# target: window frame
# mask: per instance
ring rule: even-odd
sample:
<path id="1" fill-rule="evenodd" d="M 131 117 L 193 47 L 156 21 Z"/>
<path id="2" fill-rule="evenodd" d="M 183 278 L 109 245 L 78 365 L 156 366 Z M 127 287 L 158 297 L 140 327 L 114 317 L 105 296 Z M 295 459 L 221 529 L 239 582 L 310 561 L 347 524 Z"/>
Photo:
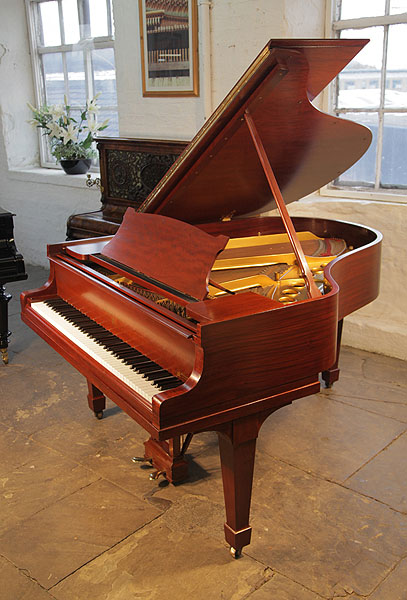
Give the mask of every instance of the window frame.
<path id="1" fill-rule="evenodd" d="M 393 15 L 386 15 L 348 19 L 339 19 L 341 4 L 341 0 L 332 0 L 328 5 L 326 24 L 327 36 L 339 38 L 340 32 L 345 29 L 364 29 L 368 27 L 383 26 L 384 30 L 383 51 L 383 64 L 380 76 L 381 84 L 380 106 L 376 108 L 337 108 L 338 86 L 338 78 L 334 81 L 324 93 L 322 100 L 324 110 L 339 117 L 345 113 L 370 112 L 378 115 L 379 122 L 377 143 L 374 187 L 366 187 L 362 190 L 360 186 L 343 185 L 332 182 L 320 189 L 320 195 L 356 199 L 381 200 L 399 203 L 407 203 L 407 192 L 405 188 L 380 187 L 380 167 L 383 142 L 383 125 L 384 115 L 390 113 L 407 114 L 407 107 L 394 109 L 385 107 L 384 102 L 387 61 L 388 35 L 390 25 L 407 23 L 407 12 Z M 385 12 L 389 13 L 390 0 L 385 0 Z"/>
<path id="2" fill-rule="evenodd" d="M 34 93 L 36 106 L 43 106 L 46 100 L 45 79 L 43 74 L 41 57 L 46 54 L 58 53 L 62 55 L 65 94 L 69 102 L 70 93 L 68 84 L 67 53 L 80 50 L 84 56 L 85 90 L 87 99 L 93 98 L 95 94 L 94 87 L 94 73 L 92 69 L 92 59 L 91 54 L 93 50 L 110 48 L 115 49 L 112 13 L 112 0 L 106 0 L 108 36 L 91 37 L 90 23 L 89 0 L 77 0 L 80 37 L 79 43 L 67 44 L 64 38 L 64 20 L 62 4 L 62 0 L 25 0 L 34 86 Z M 39 5 L 48 2 L 57 1 L 61 39 L 61 44 L 53 46 L 40 45 L 38 32 L 40 28 L 38 21 Z M 52 160 L 46 138 L 39 129 L 39 141 L 40 167 L 56 169 L 61 169 L 59 165 Z M 118 111 L 118 106 L 117 105 L 104 105 L 101 114 L 106 111 Z M 73 111 L 78 106 L 72 105 Z M 91 170 L 97 170 L 94 166 Z"/>

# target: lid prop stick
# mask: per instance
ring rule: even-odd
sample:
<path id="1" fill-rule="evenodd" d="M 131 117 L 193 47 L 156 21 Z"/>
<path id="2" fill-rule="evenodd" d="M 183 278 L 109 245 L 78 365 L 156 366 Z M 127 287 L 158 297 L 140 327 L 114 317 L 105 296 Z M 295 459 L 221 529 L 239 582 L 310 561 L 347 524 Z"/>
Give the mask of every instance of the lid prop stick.
<path id="1" fill-rule="evenodd" d="M 275 200 L 286 230 L 300 269 L 305 280 L 308 293 L 311 298 L 315 298 L 322 295 L 316 285 L 311 272 L 291 219 L 289 215 L 283 198 L 275 176 L 257 129 L 251 116 L 247 108 L 244 114 L 244 118 L 248 127 L 251 136 L 269 185 Z"/>

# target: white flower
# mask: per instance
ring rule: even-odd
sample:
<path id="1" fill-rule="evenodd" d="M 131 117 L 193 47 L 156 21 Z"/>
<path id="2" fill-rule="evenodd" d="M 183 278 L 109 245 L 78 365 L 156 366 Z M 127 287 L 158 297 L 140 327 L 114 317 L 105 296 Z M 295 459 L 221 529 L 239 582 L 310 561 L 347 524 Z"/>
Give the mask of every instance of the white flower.
<path id="1" fill-rule="evenodd" d="M 87 129 L 92 133 L 96 133 L 94 132 L 98 131 L 98 126 L 96 114 L 90 113 L 92 114 L 89 114 L 87 122 L 87 126 L 84 128 Z"/>
<path id="2" fill-rule="evenodd" d="M 66 145 L 71 139 L 74 143 L 77 140 L 78 130 L 77 126 L 76 128 L 71 122 L 64 130 L 62 127 L 61 132 L 60 132 L 63 138 L 63 143 Z"/>
<path id="3" fill-rule="evenodd" d="M 96 113 L 99 111 L 99 107 L 96 103 L 97 100 L 100 94 L 99 92 L 92 100 L 88 100 L 87 103 L 87 109 L 89 113 Z"/>
<path id="4" fill-rule="evenodd" d="M 50 107 L 49 111 L 52 117 L 53 121 L 56 121 L 65 114 L 65 106 L 63 105 L 54 105 Z"/>
<path id="5" fill-rule="evenodd" d="M 47 127 L 49 130 L 48 134 L 50 137 L 54 137 L 59 139 L 63 136 L 63 131 L 58 124 L 53 121 L 51 121 L 47 123 Z"/>

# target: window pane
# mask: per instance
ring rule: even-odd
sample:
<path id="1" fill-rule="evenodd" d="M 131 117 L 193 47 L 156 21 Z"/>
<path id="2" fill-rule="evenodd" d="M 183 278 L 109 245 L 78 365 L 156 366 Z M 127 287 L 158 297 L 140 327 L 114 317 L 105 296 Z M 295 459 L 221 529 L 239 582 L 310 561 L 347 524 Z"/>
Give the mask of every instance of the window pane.
<path id="1" fill-rule="evenodd" d="M 78 17 L 77 0 L 63 0 L 62 2 L 64 25 L 64 29 L 65 43 L 70 44 L 78 43 L 80 38 L 80 34 Z"/>
<path id="2" fill-rule="evenodd" d="M 386 114 L 384 118 L 383 143 L 382 160 L 381 183 L 384 186 L 403 186 L 407 187 L 407 163 L 405 150 L 407 147 L 407 114 Z"/>
<path id="3" fill-rule="evenodd" d="M 117 106 L 116 87 L 114 51 L 112 48 L 92 50 L 92 56 L 94 76 L 94 85 L 95 93 L 102 93 L 98 99 L 98 104 L 102 106 Z"/>
<path id="4" fill-rule="evenodd" d="M 43 37 L 42 42 L 44 46 L 55 46 L 61 44 L 60 25 L 59 19 L 58 4 L 56 1 L 51 1 L 40 4 L 40 9 Z"/>
<path id="5" fill-rule="evenodd" d="M 375 182 L 375 170 L 377 143 L 378 115 L 371 113 L 348 113 L 345 115 L 338 115 L 339 117 L 348 119 L 359 123 L 366 126 L 372 131 L 373 137 L 370 147 L 357 163 L 340 176 L 336 183 L 355 186 L 360 185 L 369 186 L 373 186 Z"/>
<path id="6" fill-rule="evenodd" d="M 407 0 L 391 0 L 390 3 L 390 14 L 397 14 L 407 12 Z"/>
<path id="7" fill-rule="evenodd" d="M 341 5 L 341 10 L 340 19 L 349 19 L 363 17 L 367 17 L 383 15 L 385 14 L 385 0 L 342 0 Z"/>
<path id="8" fill-rule="evenodd" d="M 407 67 L 405 53 L 407 34 L 407 24 L 400 24 L 398 25 L 393 25 L 389 27 L 388 45 L 388 54 L 386 76 L 385 106 L 393 108 L 407 108 Z"/>
<path id="9" fill-rule="evenodd" d="M 82 52 L 68 52 L 66 55 L 68 78 L 69 100 L 71 105 L 84 107 L 86 102 L 86 87 L 85 82 L 84 61 Z"/>
<path id="10" fill-rule="evenodd" d="M 360 108 L 367 107 L 378 107 L 380 102 L 380 87 L 383 49 L 383 36 L 384 30 L 382 26 L 356 30 L 343 30 L 341 33 L 341 38 L 348 39 L 368 38 L 371 40 L 360 53 L 347 65 L 338 78 L 338 107 Z"/>
<path id="11" fill-rule="evenodd" d="M 100 132 L 100 136 L 119 136 L 119 130 L 118 115 L 117 111 L 109 110 L 101 110 L 98 116 L 98 122 L 101 123 L 108 119 L 109 119 L 108 128 Z"/>
<path id="12" fill-rule="evenodd" d="M 64 98 L 65 90 L 62 61 L 62 53 L 50 53 L 42 56 L 42 60 L 45 85 L 45 102 L 47 105 L 58 104 L 62 103 Z"/>
<path id="13" fill-rule="evenodd" d="M 91 33 L 92 37 L 108 36 L 107 11 L 106 0 L 89 0 L 90 16 Z"/>

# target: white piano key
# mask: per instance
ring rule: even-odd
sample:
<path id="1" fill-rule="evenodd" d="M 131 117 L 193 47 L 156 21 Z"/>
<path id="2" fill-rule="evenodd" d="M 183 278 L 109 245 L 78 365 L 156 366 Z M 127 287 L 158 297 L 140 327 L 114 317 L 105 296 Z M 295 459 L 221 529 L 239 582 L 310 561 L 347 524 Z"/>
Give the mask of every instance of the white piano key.
<path id="1" fill-rule="evenodd" d="M 151 382 L 143 378 L 141 374 L 137 373 L 127 365 L 83 332 L 73 324 L 69 322 L 57 312 L 43 302 L 36 302 L 31 305 L 32 309 L 40 315 L 66 337 L 104 367 L 108 369 L 111 373 L 147 400 L 151 401 L 154 395 L 161 390 Z"/>

